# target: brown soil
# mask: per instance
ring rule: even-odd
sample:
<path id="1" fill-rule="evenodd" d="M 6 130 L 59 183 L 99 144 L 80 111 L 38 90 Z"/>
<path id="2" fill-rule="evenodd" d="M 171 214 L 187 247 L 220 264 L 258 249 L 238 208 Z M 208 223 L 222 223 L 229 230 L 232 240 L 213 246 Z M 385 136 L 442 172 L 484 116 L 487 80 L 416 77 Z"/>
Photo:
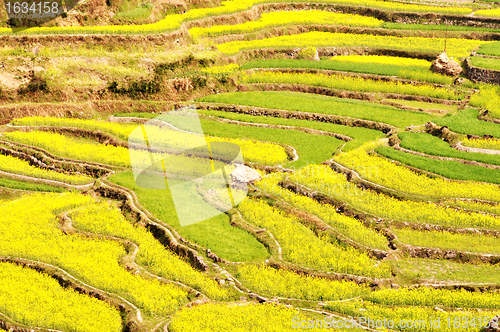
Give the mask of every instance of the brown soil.
<path id="1" fill-rule="evenodd" d="M 0 71 L 0 87 L 1 87 L 9 89 L 16 89 L 23 84 L 23 81 L 16 78 L 16 75 L 13 74 L 5 71 Z"/>

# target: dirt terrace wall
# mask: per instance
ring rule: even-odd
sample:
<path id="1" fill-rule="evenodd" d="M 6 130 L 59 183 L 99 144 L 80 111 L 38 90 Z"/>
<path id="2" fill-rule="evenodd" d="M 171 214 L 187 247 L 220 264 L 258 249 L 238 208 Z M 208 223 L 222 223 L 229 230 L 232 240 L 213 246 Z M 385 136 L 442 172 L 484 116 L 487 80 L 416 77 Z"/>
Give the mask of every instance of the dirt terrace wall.
<path id="1" fill-rule="evenodd" d="M 467 57 L 465 61 L 465 66 L 467 74 L 467 78 L 473 81 L 479 82 L 483 82 L 493 84 L 500 84 L 500 71 L 496 70 L 481 68 L 472 65 L 469 57 Z"/>

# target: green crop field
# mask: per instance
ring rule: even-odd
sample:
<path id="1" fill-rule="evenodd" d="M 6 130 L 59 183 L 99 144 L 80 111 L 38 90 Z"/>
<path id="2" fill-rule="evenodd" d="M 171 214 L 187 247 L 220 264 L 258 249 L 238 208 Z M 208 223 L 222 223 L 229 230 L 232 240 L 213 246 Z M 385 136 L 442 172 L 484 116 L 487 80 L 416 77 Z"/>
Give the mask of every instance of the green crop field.
<path id="1" fill-rule="evenodd" d="M 496 332 L 495 317 L 500 313 L 500 3 L 489 0 L 404 1 L 319 0 L 139 1 L 135 0 L 26 2 L 9 0 L 0 5 L 0 331 L 115 332 L 279 332 L 283 331 Z"/>

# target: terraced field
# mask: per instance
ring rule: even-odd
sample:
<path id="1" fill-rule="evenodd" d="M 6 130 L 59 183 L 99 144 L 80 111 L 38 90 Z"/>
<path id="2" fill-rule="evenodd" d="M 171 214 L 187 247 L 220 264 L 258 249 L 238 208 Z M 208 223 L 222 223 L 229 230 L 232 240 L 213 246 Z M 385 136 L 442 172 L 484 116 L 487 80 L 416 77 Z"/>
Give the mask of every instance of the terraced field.
<path id="1" fill-rule="evenodd" d="M 39 24 L 21 2 L 7 2 L 0 10 L 0 331 L 137 332 L 198 332 L 330 330 L 351 331 L 499 331 L 500 309 L 500 4 L 492 1 L 370 1 L 346 0 L 286 1 L 236 0 L 219 2 L 98 2 L 92 0 L 65 4 L 64 11 Z M 440 73 L 434 59 L 444 51 L 455 62 L 454 73 Z"/>

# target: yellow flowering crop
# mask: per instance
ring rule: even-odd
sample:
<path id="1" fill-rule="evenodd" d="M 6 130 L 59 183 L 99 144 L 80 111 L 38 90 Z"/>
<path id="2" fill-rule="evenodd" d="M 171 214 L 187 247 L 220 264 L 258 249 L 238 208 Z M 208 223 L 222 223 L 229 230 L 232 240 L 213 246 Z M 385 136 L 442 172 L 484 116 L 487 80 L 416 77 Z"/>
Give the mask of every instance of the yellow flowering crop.
<path id="1" fill-rule="evenodd" d="M 489 111 L 489 115 L 496 118 L 500 118 L 500 90 L 491 87 L 489 88 L 481 88 L 479 93 L 473 94 L 470 99 L 470 105 L 483 108 Z"/>
<path id="2" fill-rule="evenodd" d="M 21 160 L 11 156 L 0 155 L 0 170 L 7 172 L 29 176 L 33 177 L 46 179 L 59 181 L 68 183 L 73 184 L 84 184 L 92 182 L 94 178 L 84 175 L 80 175 L 74 174 L 74 175 L 56 172 L 55 171 L 42 169 L 31 165 L 27 161 Z"/>
<path id="3" fill-rule="evenodd" d="M 189 30 L 190 35 L 195 39 L 205 36 L 215 36 L 225 34 L 254 32 L 268 27 L 283 26 L 294 24 L 314 24 L 337 25 L 350 26 L 373 27 L 377 27 L 382 25 L 384 22 L 375 18 L 358 15 L 350 14 L 335 13 L 317 10 L 310 10 L 308 11 L 280 11 L 267 13 L 263 13 L 261 17 L 258 21 L 252 21 L 235 25 L 220 25 L 207 28 L 193 28 Z"/>
<path id="4" fill-rule="evenodd" d="M 118 123 L 96 120 L 89 120 L 73 118 L 40 117 L 25 117 L 16 119 L 11 122 L 13 125 L 24 126 L 46 126 L 69 127 L 85 129 L 89 130 L 100 131 L 111 134 L 119 138 L 126 140 L 132 131 L 138 126 L 137 124 L 123 123 Z"/>
<path id="5" fill-rule="evenodd" d="M 470 139 L 466 138 L 462 140 L 463 145 L 465 146 L 477 148 L 488 149 L 496 150 L 500 150 L 500 140 L 490 139 Z"/>
<path id="6" fill-rule="evenodd" d="M 343 281 L 334 281 L 317 277 L 303 276 L 290 271 L 273 269 L 264 265 L 260 266 L 254 265 L 245 265 L 238 268 L 237 277 L 241 282 L 257 292 L 267 295 L 317 301 L 329 300 L 333 301 L 357 297 L 369 293 L 369 289 L 367 286 L 359 285 L 353 282 Z"/>
<path id="7" fill-rule="evenodd" d="M 152 234 L 143 228 L 133 226 L 121 213 L 117 208 L 110 207 L 108 203 L 104 202 L 103 203 L 90 205 L 71 214 L 74 225 L 78 228 L 94 233 L 109 235 L 129 239 L 139 246 L 139 252 L 136 259 L 136 262 L 148 267 L 151 271 L 167 279 L 181 282 L 189 285 L 202 292 L 211 298 L 220 300 L 227 297 L 227 291 L 221 288 L 216 282 L 200 272 L 192 268 L 189 264 L 185 262 L 155 239 Z"/>
<path id="8" fill-rule="evenodd" d="M 5 135 L 13 140 L 21 140 L 27 144 L 42 144 L 46 150 L 56 149 L 63 156 L 76 159 L 81 159 L 119 166 L 129 167 L 130 165 L 127 149 L 119 147 L 90 144 L 84 144 L 68 137 L 51 133 L 41 133 L 35 134 L 21 133 L 15 134 L 9 133 Z M 138 124 L 122 123 L 115 123 L 93 120 L 72 119 L 43 117 L 28 117 L 14 120 L 12 124 L 30 126 L 63 126 L 102 131 L 113 135 L 123 140 L 127 141 L 133 130 L 137 128 Z M 288 155 L 283 147 L 273 143 L 236 139 L 219 138 L 206 136 L 207 142 L 229 142 L 239 145 L 245 161 L 271 165 L 281 164 L 288 161 Z M 190 144 L 186 142 L 199 141 L 199 137 L 193 134 L 181 132 L 172 129 L 156 127 L 152 125 L 147 127 L 150 134 L 150 143 L 154 146 L 159 146 L 169 149 L 182 149 Z M 90 151 L 85 155 L 81 155 L 86 151 Z"/>
<path id="9" fill-rule="evenodd" d="M 366 322 L 370 319 L 372 322 L 377 321 L 389 323 L 391 320 L 393 325 L 391 330 L 397 329 L 402 331 L 415 332 L 454 332 L 461 330 L 471 332 L 478 332 L 498 313 L 494 311 L 483 311 L 479 312 L 475 310 L 443 311 L 437 311 L 431 307 L 410 306 L 408 307 L 393 307 L 380 305 L 376 305 L 368 301 L 363 301 L 338 302 L 331 302 L 327 304 L 326 309 L 331 310 L 355 317 L 364 317 Z M 374 323 L 370 327 L 375 328 Z M 438 326 L 437 320 L 440 322 Z"/>
<path id="10" fill-rule="evenodd" d="M 322 32 L 311 32 L 296 35 L 273 37 L 259 40 L 241 41 L 235 41 L 219 44 L 218 48 L 223 54 L 231 55 L 247 49 L 276 48 L 290 48 L 314 46 L 319 47 L 360 47 L 379 48 L 399 50 L 426 52 L 438 54 L 443 51 L 444 38 L 404 37 L 370 35 Z M 457 58 L 463 57 L 469 55 L 474 49 L 482 44 L 491 43 L 491 42 L 452 38 L 447 40 L 447 51 L 448 55 Z"/>
<path id="11" fill-rule="evenodd" d="M 255 185 L 267 192 L 271 193 L 283 199 L 287 202 L 295 207 L 311 213 L 319 217 L 337 231 L 356 242 L 371 248 L 386 250 L 388 247 L 387 239 L 381 234 L 371 229 L 364 226 L 362 222 L 354 218 L 338 213 L 330 206 L 322 204 L 308 197 L 293 193 L 278 186 L 278 183 L 281 179 L 281 173 L 269 175 Z"/>
<path id="12" fill-rule="evenodd" d="M 185 308 L 178 312 L 173 316 L 172 321 L 168 328 L 172 332 L 228 331 L 241 332 L 273 332 L 298 331 L 292 325 L 294 319 L 305 320 L 309 319 L 303 313 L 291 308 L 286 308 L 285 306 L 268 303 L 264 304 L 246 303 L 237 305 L 217 304 L 210 303 L 203 305 L 197 306 L 190 308 Z M 322 330 L 326 331 L 331 329 L 308 328 L 307 331 L 313 331 Z"/>
<path id="13" fill-rule="evenodd" d="M 460 182 L 438 178 L 431 178 L 426 175 L 418 174 L 411 170 L 403 166 L 396 165 L 390 161 L 380 157 L 370 155 L 361 148 L 337 155 L 334 159 L 341 164 L 350 168 L 356 171 L 365 179 L 403 192 L 407 192 L 412 194 L 433 197 L 447 197 L 474 198 L 492 201 L 500 201 L 500 190 L 497 185 L 473 182 Z"/>
<path id="14" fill-rule="evenodd" d="M 122 322 L 119 311 L 109 306 L 107 303 L 79 293 L 71 289 L 62 288 L 56 280 L 48 275 L 41 273 L 29 268 L 25 268 L 9 263 L 0 263 L 0 306 L 2 313 L 17 322 L 29 325 L 66 331 L 93 332 L 117 332 L 122 331 Z"/>
<path id="15" fill-rule="evenodd" d="M 275 237 L 280 244 L 283 250 L 283 258 L 290 262 L 329 271 L 367 276 L 389 277 L 390 271 L 386 264 L 375 266 L 376 261 L 352 248 L 344 248 L 317 237 L 312 230 L 301 224 L 297 218 L 288 216 L 282 212 L 268 205 L 262 201 L 247 200 L 240 203 L 238 208 L 242 213 L 245 219 L 252 224 L 268 229 Z"/>
<path id="16" fill-rule="evenodd" d="M 475 15 L 479 16 L 494 17 L 500 17 L 500 8 L 495 8 L 497 9 L 491 9 L 479 10 L 475 12 Z"/>
<path id="17" fill-rule="evenodd" d="M 154 279 L 148 279 L 128 272 L 119 264 L 120 259 L 127 254 L 122 245 L 115 241 L 89 238 L 79 235 L 67 235 L 58 228 L 58 222 L 55 217 L 55 213 L 90 204 L 94 201 L 92 197 L 71 193 L 73 194 L 43 194 L 29 195 L 5 205 L 0 206 L 0 231 L 2 235 L 0 239 L 0 255 L 21 257 L 44 262 L 58 266 L 83 281 L 94 287 L 110 292 L 122 294 L 149 314 L 156 315 L 163 315 L 171 313 L 185 300 L 187 293 L 174 285 L 164 284 Z"/>
<path id="18" fill-rule="evenodd" d="M 224 66 L 215 66 L 202 69 L 201 72 L 212 76 L 228 75 L 231 74 L 239 69 L 239 65 L 232 63 Z"/>
<path id="19" fill-rule="evenodd" d="M 473 212 L 466 212 L 458 211 L 452 208 L 444 207 L 428 202 L 421 202 L 406 200 L 401 200 L 382 194 L 367 190 L 363 190 L 359 188 L 354 184 L 348 182 L 344 175 L 337 173 L 326 166 L 322 165 L 311 165 L 303 168 L 289 177 L 291 181 L 302 184 L 312 189 L 316 190 L 341 201 L 343 201 L 362 211 L 392 220 L 441 225 L 456 227 L 476 227 L 483 228 L 500 229 L 500 218 Z"/>
<path id="20" fill-rule="evenodd" d="M 411 95 L 419 95 L 445 99 L 460 100 L 464 99 L 464 94 L 456 94 L 453 90 L 426 85 L 419 85 L 405 84 L 399 81 L 395 82 L 389 81 L 379 81 L 357 77 L 334 75 L 299 73 L 273 72 L 269 71 L 260 71 L 252 74 L 242 76 L 242 82 L 247 83 L 276 83 L 305 84 L 345 90 L 368 92 L 395 93 Z"/>
<path id="21" fill-rule="evenodd" d="M 484 292 L 486 293 L 465 291 L 464 289 L 460 290 L 434 289 L 429 287 L 420 287 L 418 288 L 403 288 L 396 290 L 390 289 L 386 289 L 370 293 L 370 294 L 364 298 L 372 302 L 387 305 L 403 305 L 426 306 L 431 306 L 442 305 L 446 307 L 463 308 L 477 308 L 500 309 L 500 298 L 494 293 Z"/>

